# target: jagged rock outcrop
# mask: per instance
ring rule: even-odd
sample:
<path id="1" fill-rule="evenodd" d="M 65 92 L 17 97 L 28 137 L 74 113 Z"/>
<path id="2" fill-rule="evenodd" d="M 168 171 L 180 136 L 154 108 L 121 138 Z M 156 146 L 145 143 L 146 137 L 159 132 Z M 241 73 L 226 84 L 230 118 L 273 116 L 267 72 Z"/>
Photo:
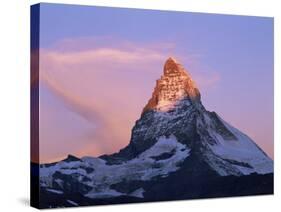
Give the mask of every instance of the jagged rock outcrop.
<path id="1" fill-rule="evenodd" d="M 164 66 L 163 74 L 160 79 L 156 81 L 156 86 L 152 95 L 152 97 L 144 108 L 142 114 L 150 110 L 168 111 L 174 107 L 176 103 L 184 98 L 188 98 L 191 102 L 200 102 L 200 95 L 199 91 L 191 77 L 179 63 L 177 63 L 175 59 L 170 57 L 166 62 Z"/>

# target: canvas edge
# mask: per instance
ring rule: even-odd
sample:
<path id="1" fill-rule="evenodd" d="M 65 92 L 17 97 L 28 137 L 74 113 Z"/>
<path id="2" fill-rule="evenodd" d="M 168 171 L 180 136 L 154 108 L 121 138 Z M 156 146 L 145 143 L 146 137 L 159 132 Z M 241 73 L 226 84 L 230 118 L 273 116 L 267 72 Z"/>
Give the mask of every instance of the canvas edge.
<path id="1" fill-rule="evenodd" d="M 30 7 L 30 36 L 30 82 L 30 127 L 30 205 L 36 208 L 40 208 L 40 204 L 39 197 L 40 193 L 39 188 L 40 190 L 39 183 L 39 55 L 40 33 L 40 4 L 35 4 Z"/>

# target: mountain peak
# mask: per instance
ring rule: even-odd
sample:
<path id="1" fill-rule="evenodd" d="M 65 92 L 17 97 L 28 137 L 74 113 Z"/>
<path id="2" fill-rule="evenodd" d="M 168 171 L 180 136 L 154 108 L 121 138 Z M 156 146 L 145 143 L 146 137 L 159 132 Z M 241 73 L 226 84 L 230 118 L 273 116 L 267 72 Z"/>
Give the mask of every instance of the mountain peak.
<path id="1" fill-rule="evenodd" d="M 178 64 L 178 63 L 173 57 L 169 57 L 166 61 L 164 65 L 164 75 L 167 74 L 171 73 L 169 72 L 171 71 L 175 72 L 180 71 L 180 64 Z"/>
<path id="2" fill-rule="evenodd" d="M 68 157 L 63 160 L 65 162 L 80 161 L 82 160 L 77 157 L 73 155 L 70 154 L 67 156 Z"/>
<path id="3" fill-rule="evenodd" d="M 156 81 L 156 86 L 153 93 L 151 98 L 143 110 L 143 113 L 149 110 L 167 111 L 173 108 L 180 100 L 187 99 L 192 102 L 196 101 L 200 101 L 200 93 L 191 77 L 181 64 L 176 61 L 173 57 L 169 57 L 165 62 L 164 67 L 163 74 L 160 79 Z"/>
<path id="4" fill-rule="evenodd" d="M 173 57 L 169 57 L 166 61 L 166 63 L 173 63 L 178 64 L 177 60 Z"/>

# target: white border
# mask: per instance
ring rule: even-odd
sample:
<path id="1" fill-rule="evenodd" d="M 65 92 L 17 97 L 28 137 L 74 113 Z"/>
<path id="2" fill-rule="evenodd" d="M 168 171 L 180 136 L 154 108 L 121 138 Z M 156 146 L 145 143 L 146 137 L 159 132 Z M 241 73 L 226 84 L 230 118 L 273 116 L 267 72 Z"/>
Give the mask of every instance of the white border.
<path id="1" fill-rule="evenodd" d="M 1 2 L 0 23 L 1 29 L 0 50 L 1 48 L 0 67 L 1 78 L 0 85 L 0 122 L 1 160 L 0 167 L 1 171 L 0 176 L 0 210 L 5 211 L 9 210 L 22 211 L 35 210 L 28 207 L 29 191 L 29 34 L 29 9 L 30 5 L 40 2 L 33 0 L 9 0 Z M 197 211 L 226 211 L 230 212 L 235 211 L 255 211 L 275 210 L 278 208 L 280 197 L 280 158 L 280 145 L 281 137 L 280 110 L 281 106 L 280 95 L 280 62 L 281 58 L 280 49 L 281 27 L 280 5 L 278 0 L 161 0 L 49 0 L 50 3 L 65 3 L 91 5 L 106 6 L 184 11 L 245 15 L 264 16 L 274 17 L 275 25 L 275 143 L 275 196 L 246 197 L 184 201 L 155 203 L 137 204 L 112 206 L 89 207 L 70 209 L 76 211 L 82 210 L 109 211 L 120 211 L 124 212 L 135 211 L 155 211 L 159 210 L 168 211 L 180 211 L 184 210 Z"/>

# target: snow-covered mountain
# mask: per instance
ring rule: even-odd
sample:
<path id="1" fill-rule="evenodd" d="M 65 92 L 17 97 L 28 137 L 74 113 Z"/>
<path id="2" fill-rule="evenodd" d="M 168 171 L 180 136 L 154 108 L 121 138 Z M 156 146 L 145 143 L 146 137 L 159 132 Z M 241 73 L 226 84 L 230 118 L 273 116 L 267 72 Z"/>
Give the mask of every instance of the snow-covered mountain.
<path id="1" fill-rule="evenodd" d="M 186 70 L 174 58 L 169 58 L 164 65 L 163 75 L 157 82 L 151 98 L 146 105 L 132 130 L 131 139 L 128 145 L 117 153 L 110 155 L 104 155 L 97 158 L 89 157 L 78 158 L 71 156 L 64 160 L 56 163 L 40 165 L 40 177 L 41 195 L 50 199 L 48 203 L 45 202 L 44 206 L 59 205 L 63 206 L 145 201 L 196 198 L 238 195 L 273 193 L 273 161 L 246 135 L 226 122 L 215 113 L 207 111 L 201 102 L 200 93 L 194 82 Z M 240 190 L 234 191 L 241 185 Z M 59 198 L 64 200 L 58 203 Z M 54 201 L 50 200 L 55 196 Z"/>

